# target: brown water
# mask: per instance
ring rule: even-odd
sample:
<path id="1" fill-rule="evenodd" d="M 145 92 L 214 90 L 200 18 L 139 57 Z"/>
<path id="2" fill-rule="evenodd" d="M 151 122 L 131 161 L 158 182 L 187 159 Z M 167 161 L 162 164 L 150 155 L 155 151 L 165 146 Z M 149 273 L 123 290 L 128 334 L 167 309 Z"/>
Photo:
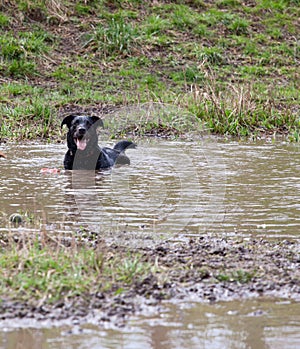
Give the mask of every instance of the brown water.
<path id="1" fill-rule="evenodd" d="M 217 234 L 244 236 L 263 236 L 267 238 L 279 237 L 299 239 L 300 217 L 300 168 L 299 145 L 281 143 L 267 144 L 223 143 L 208 139 L 197 142 L 161 141 L 139 142 L 139 149 L 127 151 L 133 163 L 128 167 L 122 167 L 96 175 L 86 172 L 51 174 L 40 174 L 41 167 L 61 168 L 66 145 L 42 145 L 38 144 L 16 145 L 2 145 L 1 150 L 7 154 L 7 159 L 0 159 L 1 187 L 0 232 L 29 233 L 42 229 L 51 234 L 69 234 L 83 227 L 100 233 L 109 240 L 122 244 L 139 245 L 153 243 L 160 239 L 185 239 L 192 235 Z M 0 348 L 143 348 L 159 349 L 224 348 L 300 348 L 300 303 L 247 301 L 222 303 L 215 305 L 192 304 L 168 305 L 147 316 L 140 316 L 125 329 L 101 329 L 91 324 L 84 326 L 73 326 L 58 324 L 21 322 L 0 324 Z M 9 216 L 17 211 L 27 218 L 21 226 L 14 226 L 9 221 Z"/>
<path id="2" fill-rule="evenodd" d="M 7 154 L 8 159 L 0 159 L 1 185 L 0 189 L 1 201 L 1 230 L 33 231 L 40 228 L 56 234 L 84 227 L 102 234 L 109 239 L 140 244 L 158 239 L 183 239 L 191 235 L 207 234 L 256 235 L 297 238 L 300 225 L 300 184 L 299 179 L 300 167 L 299 146 L 294 144 L 258 144 L 220 143 L 210 139 L 197 142 L 172 142 L 168 141 L 140 142 L 138 149 L 127 151 L 133 165 L 114 169 L 101 174 L 79 171 L 72 174 L 65 172 L 57 175 L 40 173 L 41 167 L 62 168 L 62 161 L 66 145 L 8 145 L 2 148 Z M 9 215 L 18 212 L 29 216 L 22 227 L 9 226 Z"/>
<path id="3" fill-rule="evenodd" d="M 46 324 L 18 323 L 15 327 L 2 325 L 2 329 L 0 333 L 0 348 L 11 349 L 102 349 L 138 349 L 142 348 L 149 349 L 239 349 L 245 348 L 262 349 L 295 349 L 300 347 L 300 304 L 294 304 L 286 302 L 270 302 L 262 301 L 231 302 L 214 305 L 196 304 L 179 304 L 162 307 L 160 313 L 155 313 L 133 319 L 125 329 L 103 329 L 91 324 L 78 326 L 60 325 L 50 327 Z"/>

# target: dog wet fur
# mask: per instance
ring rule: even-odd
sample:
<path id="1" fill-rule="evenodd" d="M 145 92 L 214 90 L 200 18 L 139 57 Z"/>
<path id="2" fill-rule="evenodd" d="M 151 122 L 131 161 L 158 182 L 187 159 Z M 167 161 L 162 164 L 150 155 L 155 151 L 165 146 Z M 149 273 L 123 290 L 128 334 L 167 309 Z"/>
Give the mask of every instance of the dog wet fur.
<path id="1" fill-rule="evenodd" d="M 67 170 L 97 170 L 108 169 L 116 164 L 121 165 L 130 165 L 130 160 L 124 151 L 129 148 L 136 148 L 136 145 L 132 142 L 127 140 L 123 140 L 119 142 L 112 148 L 105 147 L 101 148 L 98 143 L 97 127 L 103 127 L 103 122 L 98 116 L 72 114 L 65 117 L 61 124 L 62 128 L 65 124 L 68 128 L 67 141 L 68 150 L 64 158 L 64 168 Z"/>

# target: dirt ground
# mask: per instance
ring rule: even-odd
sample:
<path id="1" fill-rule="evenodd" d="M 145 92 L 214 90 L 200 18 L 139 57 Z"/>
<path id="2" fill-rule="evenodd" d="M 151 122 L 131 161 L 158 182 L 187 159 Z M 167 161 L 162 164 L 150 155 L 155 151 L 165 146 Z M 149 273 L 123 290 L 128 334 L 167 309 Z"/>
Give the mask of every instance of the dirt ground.
<path id="1" fill-rule="evenodd" d="M 164 243 L 148 248 L 139 249 L 142 260 L 158 266 L 159 272 L 150 272 L 148 276 L 133 283 L 119 294 L 113 289 L 107 292 L 100 292 L 96 294 L 84 294 L 68 301 L 61 300 L 53 304 L 40 304 L 36 301 L 24 303 L 5 299 L 0 304 L 0 320 L 24 319 L 42 321 L 66 321 L 72 324 L 85 323 L 90 320 L 102 326 L 124 326 L 131 315 L 145 312 L 149 308 L 159 313 L 160 307 L 164 300 L 180 301 L 184 300 L 215 303 L 219 301 L 244 300 L 252 298 L 265 297 L 275 299 L 281 298 L 300 301 L 300 241 L 276 240 L 271 241 L 258 238 L 237 238 L 201 237 L 182 243 Z M 112 245 L 104 247 L 114 253 L 128 253 L 128 248 Z"/>

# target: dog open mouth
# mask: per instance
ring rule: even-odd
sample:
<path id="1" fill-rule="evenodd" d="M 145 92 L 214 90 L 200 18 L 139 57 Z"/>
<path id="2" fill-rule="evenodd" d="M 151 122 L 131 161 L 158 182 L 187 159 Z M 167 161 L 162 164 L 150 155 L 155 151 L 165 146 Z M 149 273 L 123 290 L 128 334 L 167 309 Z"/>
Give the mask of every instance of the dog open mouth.
<path id="1" fill-rule="evenodd" d="M 88 141 L 87 137 L 81 136 L 77 136 L 79 137 L 74 137 L 74 140 L 77 147 L 77 149 L 82 150 L 82 151 L 85 150 L 87 145 Z"/>

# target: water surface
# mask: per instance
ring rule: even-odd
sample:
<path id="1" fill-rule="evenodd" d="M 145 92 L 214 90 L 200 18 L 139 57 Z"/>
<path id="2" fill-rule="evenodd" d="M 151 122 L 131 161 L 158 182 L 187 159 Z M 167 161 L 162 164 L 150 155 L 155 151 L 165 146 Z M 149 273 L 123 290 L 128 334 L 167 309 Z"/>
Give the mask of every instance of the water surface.
<path id="1" fill-rule="evenodd" d="M 26 349 L 138 349 L 228 349 L 294 349 L 300 347 L 300 304 L 278 301 L 273 302 L 260 300 L 250 300 L 243 302 L 236 302 L 220 303 L 216 305 L 200 304 L 172 304 L 162 308 L 160 314 L 154 314 L 133 319 L 125 329 L 102 329 L 91 324 L 76 326 L 63 325 L 56 327 L 43 327 L 41 323 L 33 327 L 26 323 L 17 327 L 2 327 L 0 334 L 0 348 L 11 349 L 19 348 Z"/>
<path id="2" fill-rule="evenodd" d="M 83 227 L 101 234 L 110 239 L 116 238 L 141 243 L 146 239 L 183 239 L 188 236 L 205 234 L 260 235 L 271 237 L 297 237 L 300 225 L 300 186 L 299 177 L 300 169 L 299 146 L 294 144 L 277 143 L 269 144 L 222 143 L 208 139 L 195 142 L 165 141 L 141 141 L 137 149 L 128 151 L 132 164 L 96 174 L 90 171 L 61 172 L 60 174 L 40 174 L 41 168 L 61 168 L 66 145 L 42 145 L 38 144 L 16 145 L 6 145 L 3 149 L 7 154 L 7 159 L 1 159 L 1 230 L 7 230 L 10 214 L 20 212 L 34 219 L 20 229 L 43 229 L 54 233 L 72 231 Z"/>
<path id="3" fill-rule="evenodd" d="M 50 234 L 73 234 L 75 230 L 86 228 L 101 234 L 107 239 L 121 244 L 140 245 L 154 243 L 163 239 L 187 239 L 191 236 L 208 234 L 235 235 L 239 237 L 259 236 L 299 239 L 300 184 L 299 180 L 300 166 L 299 148 L 298 144 L 274 143 L 264 144 L 254 143 L 220 142 L 210 139 L 202 139 L 196 142 L 164 141 L 140 141 L 138 149 L 127 152 L 133 164 L 101 173 L 82 172 L 40 173 L 41 168 L 62 168 L 62 160 L 66 149 L 65 145 L 17 144 L 2 145 L 0 149 L 7 154 L 7 159 L 0 159 L 1 186 L 0 231 L 3 235 L 8 232 L 30 234 L 42 229 Z M 157 309 L 152 314 L 138 316 L 124 329 L 99 328 L 91 323 L 81 326 L 64 324 L 34 323 L 30 321 L 1 322 L 0 348 L 39 348 L 55 349 L 66 348 L 113 349 L 117 348 L 182 349 L 202 348 L 217 349 L 221 348 L 290 349 L 300 347 L 300 303 L 251 300 L 245 302 L 230 302 L 213 305 L 203 304 L 169 304 Z M 17 211 L 25 217 L 23 225 L 15 226 L 10 223 L 9 216 Z"/>

